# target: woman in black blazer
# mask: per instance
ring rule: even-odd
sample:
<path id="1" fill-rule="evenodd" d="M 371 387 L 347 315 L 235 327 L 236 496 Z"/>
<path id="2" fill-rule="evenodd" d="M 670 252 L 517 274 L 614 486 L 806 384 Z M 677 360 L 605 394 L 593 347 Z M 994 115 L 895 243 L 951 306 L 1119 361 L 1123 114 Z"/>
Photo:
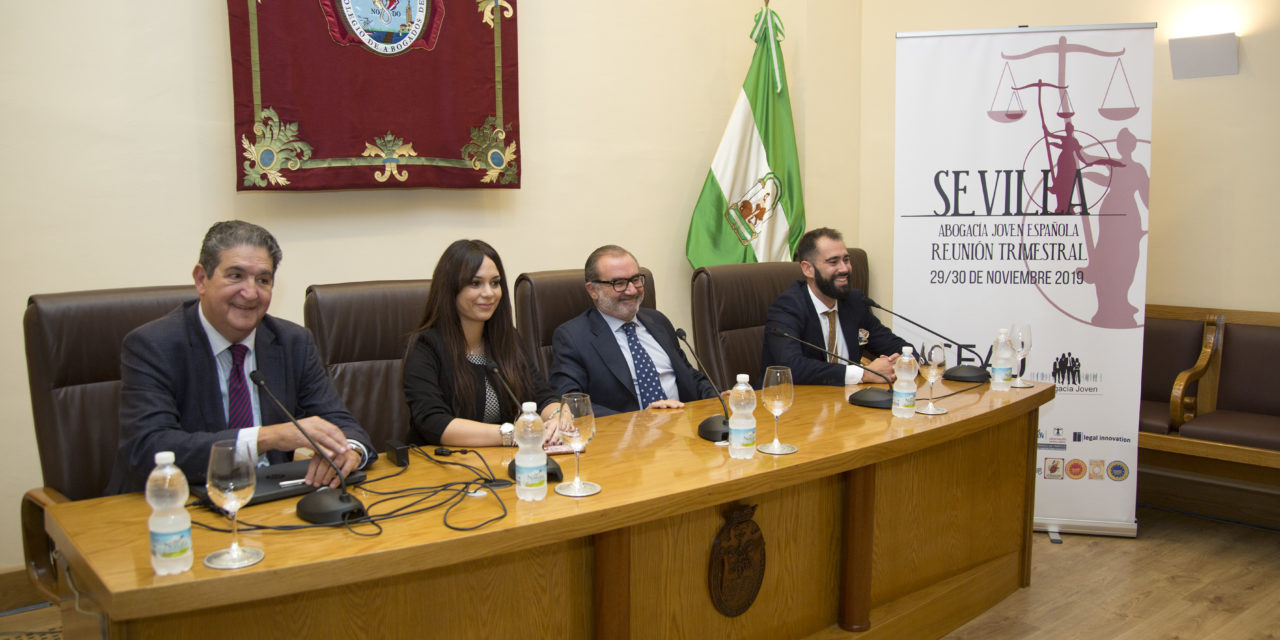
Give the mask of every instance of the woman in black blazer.
<path id="1" fill-rule="evenodd" d="M 457 240 L 446 249 L 436 265 L 422 321 L 406 352 L 403 370 L 403 387 L 411 418 L 410 441 L 417 444 L 460 446 L 484 446 L 511 445 L 510 437 L 499 431 L 501 423 L 514 422 L 521 409 L 502 386 L 504 379 L 521 402 L 536 402 L 545 424 L 546 440 L 555 440 L 560 401 L 522 347 L 515 329 L 505 274 L 500 257 L 490 245 L 480 240 Z"/>

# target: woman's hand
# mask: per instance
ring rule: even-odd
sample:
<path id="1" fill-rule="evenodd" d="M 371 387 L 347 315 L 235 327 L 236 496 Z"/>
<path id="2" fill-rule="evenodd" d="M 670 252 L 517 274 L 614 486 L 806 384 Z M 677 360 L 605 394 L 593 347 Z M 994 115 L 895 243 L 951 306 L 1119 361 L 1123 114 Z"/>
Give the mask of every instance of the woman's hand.
<path id="1" fill-rule="evenodd" d="M 567 411 L 562 410 L 562 403 L 553 403 L 546 408 L 545 412 L 550 412 L 544 418 L 544 446 L 563 444 L 559 434 L 560 428 L 570 419 Z"/>

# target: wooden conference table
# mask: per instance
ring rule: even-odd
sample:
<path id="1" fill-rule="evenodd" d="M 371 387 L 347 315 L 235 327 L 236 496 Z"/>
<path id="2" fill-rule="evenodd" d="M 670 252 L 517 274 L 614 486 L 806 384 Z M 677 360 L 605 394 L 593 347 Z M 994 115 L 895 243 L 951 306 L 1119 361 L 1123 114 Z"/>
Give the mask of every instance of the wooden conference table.
<path id="1" fill-rule="evenodd" d="M 46 528 L 83 595 L 80 608 L 105 614 L 105 621 L 76 612 L 72 599 L 63 604 L 65 635 L 97 636 L 101 625 L 111 637 L 420 637 L 641 638 L 668 637 L 937 637 L 1029 583 L 1038 407 L 1054 398 L 1053 386 L 1037 383 L 1034 388 L 996 393 L 983 386 L 938 402 L 951 413 L 905 419 L 846 403 L 849 388 L 797 387 L 795 405 L 781 420 L 782 440 L 800 447 L 797 454 L 739 460 L 695 435 L 697 422 L 721 409 L 715 400 L 690 403 L 682 410 L 645 411 L 598 419 L 598 434 L 582 458 L 582 476 L 604 486 L 597 496 L 572 500 L 550 492 L 544 502 L 518 502 L 512 488 L 498 490 L 509 512 L 505 518 L 468 533 L 445 528 L 440 509 L 386 522 L 381 536 L 361 537 L 343 528 L 241 533 L 241 543 L 266 550 L 263 563 L 232 572 L 205 569 L 198 559 L 229 544 L 229 535 L 192 528 L 197 559 L 191 572 L 157 578 L 149 566 L 146 521 L 150 510 L 139 493 L 55 505 L 46 512 Z M 713 606 L 707 573 L 713 542 L 731 504 L 751 504 L 765 547 L 763 579 L 754 603 L 741 615 L 727 618 Z M 373 485 L 383 490 L 467 479 L 468 472 L 441 467 L 415 454 L 405 474 Z M 299 524 L 290 500 L 245 508 L 241 519 L 260 524 Z M 501 512 L 493 495 L 468 499 L 449 516 L 454 524 L 477 524 Z M 514 449 L 482 449 L 491 466 L 504 468 Z M 757 407 L 759 441 L 772 440 L 772 416 Z M 384 455 L 368 474 L 374 479 L 396 469 Z M 193 520 L 226 525 L 207 511 L 192 510 Z M 571 478 L 572 456 L 558 458 Z M 354 492 L 367 504 L 378 498 L 358 489 Z"/>

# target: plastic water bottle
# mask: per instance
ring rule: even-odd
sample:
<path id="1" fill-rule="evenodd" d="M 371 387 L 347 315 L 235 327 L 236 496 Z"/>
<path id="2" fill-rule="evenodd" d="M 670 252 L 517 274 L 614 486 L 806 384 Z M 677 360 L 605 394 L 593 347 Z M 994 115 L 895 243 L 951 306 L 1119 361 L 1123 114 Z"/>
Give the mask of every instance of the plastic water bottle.
<path id="1" fill-rule="evenodd" d="M 756 396 L 749 382 L 749 376 L 745 374 L 737 374 L 736 383 L 730 393 L 729 405 L 731 414 L 729 421 L 729 448 L 731 458 L 744 459 L 751 459 L 755 453 L 756 433 L 756 423 L 753 413 L 756 406 Z"/>
<path id="2" fill-rule="evenodd" d="M 900 357 L 896 360 L 894 370 L 896 378 L 893 385 L 892 398 L 892 414 L 897 417 L 914 417 L 917 388 L 915 380 L 918 370 L 918 364 L 913 354 L 913 348 L 909 346 L 904 346 Z"/>
<path id="3" fill-rule="evenodd" d="M 1008 391 L 1011 387 L 1012 376 L 1015 359 L 1015 354 L 1007 328 L 1001 328 L 993 345 L 991 367 L 991 390 L 996 391 Z"/>
<path id="4" fill-rule="evenodd" d="M 172 451 L 163 451 L 155 454 L 156 467 L 149 476 L 145 489 L 146 500 L 153 510 L 149 520 L 151 559 L 152 566 L 157 575 L 174 574 L 190 570 L 193 562 L 193 554 L 191 534 L 191 520 L 185 506 L 189 493 L 188 482 L 182 471 L 174 463 L 175 457 Z"/>
<path id="5" fill-rule="evenodd" d="M 516 495 L 519 500 L 530 501 L 541 501 L 547 496 L 547 458 L 543 448 L 544 432 L 543 421 L 537 411 L 536 403 L 526 401 L 522 406 L 522 413 L 516 421 L 514 439 L 519 448 L 515 457 L 516 471 Z"/>

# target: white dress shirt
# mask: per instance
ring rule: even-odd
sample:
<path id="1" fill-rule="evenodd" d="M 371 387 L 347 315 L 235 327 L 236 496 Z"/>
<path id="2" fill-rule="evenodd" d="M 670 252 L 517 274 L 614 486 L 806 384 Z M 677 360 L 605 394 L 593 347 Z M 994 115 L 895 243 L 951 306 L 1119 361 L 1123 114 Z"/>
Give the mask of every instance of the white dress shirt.
<path id="1" fill-rule="evenodd" d="M 258 386 L 251 383 L 248 378 L 248 373 L 257 370 L 255 348 L 256 326 L 245 339 L 239 342 L 248 349 L 243 362 L 243 372 L 246 384 L 251 396 L 253 426 L 239 430 L 237 437 L 237 442 L 247 442 L 251 456 L 257 460 L 260 467 L 268 464 L 265 455 L 259 455 L 257 449 L 258 431 L 262 424 Z M 217 367 L 222 409 L 226 420 L 229 415 L 229 380 L 233 366 L 233 358 L 229 348 L 233 344 L 214 328 L 205 316 L 202 307 L 197 314 L 208 338 Z"/>
<path id="2" fill-rule="evenodd" d="M 680 401 L 675 372 L 669 356 L 637 316 L 630 321 L 635 323 L 637 339 L 652 361 L 658 374 L 660 384 L 668 399 Z M 623 325 L 629 322 L 607 314 L 601 313 L 617 342 L 627 364 L 631 376 L 632 386 L 635 390 L 636 382 L 635 367 Z M 641 397 L 637 391 L 637 398 Z"/>
<path id="3" fill-rule="evenodd" d="M 829 344 L 830 335 L 829 330 L 829 323 L 823 314 L 828 311 L 836 311 L 838 307 L 838 302 L 833 306 L 828 308 L 814 293 L 812 288 L 806 287 L 815 309 L 818 314 L 823 337 L 822 344 Z M 834 352 L 850 360 L 858 360 L 851 355 L 842 330 L 839 317 L 837 312 L 835 325 L 836 335 L 836 342 Z M 845 365 L 845 385 L 860 384 L 863 377 L 863 370 L 859 367 L 852 365 Z"/>
<path id="4" fill-rule="evenodd" d="M 240 429 L 237 435 L 237 442 L 247 442 L 251 456 L 257 460 L 258 466 L 269 466 L 265 453 L 258 453 L 258 433 L 262 423 L 260 404 L 259 388 L 249 380 L 248 375 L 257 369 L 255 348 L 256 326 L 246 338 L 238 343 L 248 348 L 242 365 L 246 384 L 251 396 L 253 427 Z M 217 367 L 221 401 L 225 420 L 229 415 L 229 380 L 233 366 L 233 357 L 228 348 L 233 344 L 218 332 L 206 318 L 201 307 L 197 314 L 208 338 Z M 361 468 L 368 462 L 368 453 L 360 441 L 348 439 L 348 446 L 361 454 Z"/>

